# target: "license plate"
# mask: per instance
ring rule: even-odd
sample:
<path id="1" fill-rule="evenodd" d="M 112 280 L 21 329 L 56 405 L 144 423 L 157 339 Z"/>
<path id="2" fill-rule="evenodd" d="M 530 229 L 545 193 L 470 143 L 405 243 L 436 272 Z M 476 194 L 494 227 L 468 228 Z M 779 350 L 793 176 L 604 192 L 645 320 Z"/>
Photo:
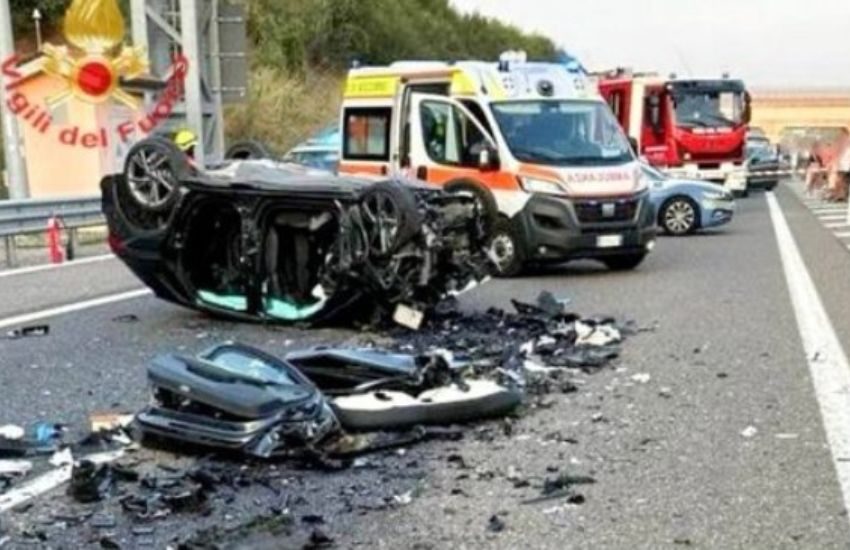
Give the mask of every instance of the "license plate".
<path id="1" fill-rule="evenodd" d="M 623 235 L 601 235 L 597 237 L 597 248 L 613 248 L 622 246 L 623 242 Z"/>

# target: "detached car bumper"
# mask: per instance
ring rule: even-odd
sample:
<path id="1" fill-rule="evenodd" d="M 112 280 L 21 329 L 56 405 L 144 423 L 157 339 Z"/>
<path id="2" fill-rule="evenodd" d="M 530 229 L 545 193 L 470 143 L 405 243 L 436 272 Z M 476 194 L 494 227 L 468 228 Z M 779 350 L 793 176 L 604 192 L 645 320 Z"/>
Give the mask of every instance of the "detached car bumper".
<path id="1" fill-rule="evenodd" d="M 634 197 L 602 199 L 571 199 L 535 193 L 513 220 L 524 243 L 528 261 L 552 262 L 584 258 L 596 258 L 647 253 L 652 249 L 657 233 L 655 225 L 655 210 L 649 199 L 648 192 Z"/>

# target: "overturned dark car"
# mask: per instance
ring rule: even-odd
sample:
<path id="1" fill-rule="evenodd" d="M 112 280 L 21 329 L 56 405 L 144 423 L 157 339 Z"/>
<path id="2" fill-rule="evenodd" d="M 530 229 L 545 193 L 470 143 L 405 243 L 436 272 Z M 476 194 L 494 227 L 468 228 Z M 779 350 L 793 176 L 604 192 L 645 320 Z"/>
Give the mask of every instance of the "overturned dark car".
<path id="1" fill-rule="evenodd" d="M 416 324 L 424 311 L 444 297 L 464 290 L 488 277 L 491 263 L 485 249 L 489 230 L 474 198 L 407 181 L 393 180 L 375 181 L 341 177 L 266 160 L 237 160 L 199 171 L 168 139 L 150 138 L 136 144 L 129 152 L 123 173 L 104 177 L 101 186 L 111 248 L 158 297 L 189 307 L 238 320 L 325 323 L 358 318 L 369 322 L 394 316 L 404 324 Z"/>

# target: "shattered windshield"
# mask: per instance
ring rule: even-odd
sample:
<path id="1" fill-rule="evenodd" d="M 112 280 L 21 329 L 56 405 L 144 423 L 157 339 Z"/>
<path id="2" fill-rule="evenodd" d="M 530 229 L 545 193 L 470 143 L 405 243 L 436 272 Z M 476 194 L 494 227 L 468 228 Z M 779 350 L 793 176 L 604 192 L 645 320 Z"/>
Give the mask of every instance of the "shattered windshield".
<path id="1" fill-rule="evenodd" d="M 632 151 L 618 123 L 605 103 L 593 101 L 530 100 L 493 103 L 492 109 L 496 120 L 513 155 L 520 161 L 557 166 L 610 165 L 622 164 L 633 160 Z"/>
<path id="2" fill-rule="evenodd" d="M 230 347 L 222 347 L 203 358 L 222 370 L 232 373 L 240 378 L 254 381 L 263 384 L 286 385 L 299 385 L 298 381 L 294 380 L 286 371 L 273 363 L 239 349 Z"/>
<path id="3" fill-rule="evenodd" d="M 674 102 L 677 125 L 688 127 L 732 127 L 740 125 L 744 118 L 744 93 L 736 91 L 704 90 L 696 90 L 692 91 L 679 91 L 674 94 Z"/>

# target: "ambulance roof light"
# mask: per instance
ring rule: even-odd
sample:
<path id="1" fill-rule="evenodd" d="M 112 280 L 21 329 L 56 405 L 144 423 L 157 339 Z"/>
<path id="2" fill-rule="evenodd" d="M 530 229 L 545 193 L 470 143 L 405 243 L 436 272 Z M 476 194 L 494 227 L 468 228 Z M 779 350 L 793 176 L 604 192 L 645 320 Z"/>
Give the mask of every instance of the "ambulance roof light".
<path id="1" fill-rule="evenodd" d="M 509 70 L 511 64 L 522 64 L 527 62 L 528 58 L 527 53 L 522 50 L 508 50 L 499 55 L 499 71 L 505 71 Z"/>

